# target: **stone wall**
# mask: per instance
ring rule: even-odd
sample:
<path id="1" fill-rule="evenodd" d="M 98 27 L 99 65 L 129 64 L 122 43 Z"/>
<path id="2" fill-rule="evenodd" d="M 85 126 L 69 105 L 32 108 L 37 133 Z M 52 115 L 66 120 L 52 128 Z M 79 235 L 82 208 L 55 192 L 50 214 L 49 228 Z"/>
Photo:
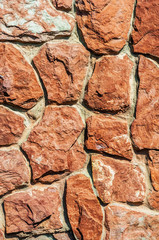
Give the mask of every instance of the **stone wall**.
<path id="1" fill-rule="evenodd" d="M 159 0 L 76 0 L 75 3 L 70 0 L 0 0 L 0 178 L 0 240 L 52 240 L 159 240 L 159 234 L 159 67 Z"/>

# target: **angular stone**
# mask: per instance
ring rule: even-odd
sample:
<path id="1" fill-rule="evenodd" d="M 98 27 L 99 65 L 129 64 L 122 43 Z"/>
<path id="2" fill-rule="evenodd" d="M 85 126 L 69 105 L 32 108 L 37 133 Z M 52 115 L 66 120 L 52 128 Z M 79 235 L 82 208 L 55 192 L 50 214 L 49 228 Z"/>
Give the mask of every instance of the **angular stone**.
<path id="1" fill-rule="evenodd" d="M 60 233 L 54 234 L 55 239 L 58 240 L 75 240 L 75 239 L 72 233 L 70 232 L 68 233 Z"/>
<path id="2" fill-rule="evenodd" d="M 0 195 L 2 195 L 18 187 L 24 186 L 28 184 L 30 179 L 30 175 L 29 170 L 23 155 L 20 151 L 16 150 L 4 151 L 0 150 Z"/>
<path id="3" fill-rule="evenodd" d="M 97 61 L 95 67 L 93 74 L 88 84 L 88 89 L 85 98 L 86 104 L 91 108 L 96 110 L 109 111 L 123 111 L 130 107 L 130 77 L 132 70 L 133 64 L 126 55 L 122 58 L 115 56 L 105 56 Z"/>
<path id="4" fill-rule="evenodd" d="M 125 45 L 128 38 L 128 34 L 130 27 L 131 16 L 132 16 L 134 5 L 134 0 L 127 0 L 129 1 L 121 0 L 111 0 L 107 1 L 103 0 L 95 1 L 97 0 L 76 0 L 77 14 L 76 18 L 78 26 L 82 33 L 84 39 L 88 48 L 97 54 L 101 54 L 118 53 L 123 47 Z"/>
<path id="5" fill-rule="evenodd" d="M 87 67 L 89 58 L 89 54 L 87 50 L 80 44 L 76 43 L 69 43 L 66 41 L 58 43 L 51 44 L 51 43 L 44 45 L 38 54 L 33 60 L 47 91 L 49 101 L 59 103 L 57 104 L 69 103 L 67 102 L 77 101 L 81 93 L 84 78 L 86 74 Z"/>
<path id="6" fill-rule="evenodd" d="M 140 149 L 159 149 L 159 83 L 158 79 L 159 73 L 159 69 L 153 62 L 146 58 L 140 55 L 139 70 L 138 69 L 140 81 L 138 96 L 136 111 L 136 118 L 133 123 L 131 128 L 133 143 Z"/>
<path id="7" fill-rule="evenodd" d="M 72 9 L 72 0 L 52 0 L 53 4 L 56 8 L 56 9 L 69 11 L 70 10 Z"/>
<path id="8" fill-rule="evenodd" d="M 143 202 L 145 197 L 146 192 L 145 179 L 143 174 L 139 167 L 135 166 L 127 161 L 123 161 L 117 160 L 113 158 L 108 157 L 104 157 L 100 155 L 93 155 L 91 159 L 92 159 L 93 182 L 96 189 L 100 198 L 104 203 L 108 203 L 113 201 L 122 202 L 133 202 L 131 203 L 139 202 Z"/>
<path id="9" fill-rule="evenodd" d="M 20 138 L 23 132 L 25 127 L 24 124 L 24 118 L 21 116 L 16 114 L 12 111 L 1 106 L 0 107 L 0 146 L 9 145 L 16 143 Z"/>
<path id="10" fill-rule="evenodd" d="M 0 25 L 0 40 L 18 40 L 22 42 L 40 42 L 47 41 L 53 39 L 58 35 L 63 36 L 69 36 L 74 26 L 74 19 L 69 15 L 65 13 L 57 11 L 56 9 L 52 7 L 48 0 L 22 0 L 18 2 L 15 0 L 9 1 L 11 0 L 4 0 L 0 2 L 0 10 L 1 14 Z"/>
<path id="11" fill-rule="evenodd" d="M 106 221 L 105 222 L 107 233 L 106 239 L 105 240 L 111 239 L 112 240 L 140 240 L 138 239 L 145 240 L 157 240 L 159 236 L 159 214 L 149 210 L 145 208 L 136 208 L 130 207 L 120 204 L 111 204 L 106 207 L 105 212 L 105 217 Z"/>
<path id="12" fill-rule="evenodd" d="M 51 187 L 36 189 L 38 188 L 31 188 L 26 190 L 22 192 L 15 193 L 5 198 L 4 202 L 4 206 L 6 222 L 6 234 L 13 233 L 25 232 L 38 231 L 39 234 L 46 230 L 52 232 L 53 232 L 62 228 L 62 223 L 60 217 L 61 212 L 62 214 L 61 207 L 61 199 L 59 194 L 59 190 L 57 186 L 49 186 Z"/>
<path id="13" fill-rule="evenodd" d="M 152 183 L 153 186 L 156 191 L 159 191 L 159 151 L 151 150 L 150 149 L 149 154 L 150 160 L 148 162 L 151 175 L 151 179 Z"/>
<path id="14" fill-rule="evenodd" d="M 135 16 L 136 14 L 134 25 L 134 29 L 132 33 L 133 45 L 134 52 L 138 52 L 146 54 L 148 54 L 159 57 L 159 27 L 158 29 L 159 21 L 158 13 L 159 11 L 159 4 L 158 0 L 153 0 L 149 1 L 145 0 L 139 0 L 137 1 L 136 12 Z"/>
<path id="15" fill-rule="evenodd" d="M 20 107 L 28 109 L 34 106 L 39 99 L 39 98 L 43 96 L 43 92 L 40 86 L 37 81 L 36 76 L 31 66 L 25 59 L 22 55 L 13 45 L 4 43 L 0 43 L 0 60 L 1 58 L 0 65 L 0 103 L 8 103 L 16 105 Z"/>
<path id="16" fill-rule="evenodd" d="M 123 157 L 131 160 L 133 155 L 132 151 L 131 142 L 128 135 L 128 125 L 126 121 L 124 120 L 120 120 L 113 117 L 109 117 L 102 115 L 96 115 L 89 117 L 87 120 L 87 134 L 86 147 L 91 150 L 94 150 L 100 152 L 104 152 L 115 155 Z"/>
<path id="17" fill-rule="evenodd" d="M 83 129 L 84 125 L 80 116 L 78 112 L 75 108 L 71 107 L 61 107 L 47 106 L 43 117 L 40 123 L 36 126 L 32 130 L 28 139 L 22 146 L 23 150 L 25 151 L 28 156 L 32 168 L 33 176 L 34 181 L 38 180 L 42 182 L 52 182 L 71 172 L 82 168 L 86 160 L 86 154 L 85 154 L 82 146 L 76 142 L 78 137 Z"/>
<path id="18" fill-rule="evenodd" d="M 151 208 L 159 210 L 159 191 L 152 191 L 150 195 L 149 194 L 149 198 L 148 201 Z"/>
<path id="19" fill-rule="evenodd" d="M 82 174 L 77 174 L 79 175 L 72 176 L 67 180 L 66 197 L 66 201 L 68 217 L 73 231 L 77 239 L 82 240 L 99 240 L 101 239 L 102 231 L 102 226 L 103 216 L 101 207 L 96 197 L 93 192 L 91 184 L 89 178 Z"/>

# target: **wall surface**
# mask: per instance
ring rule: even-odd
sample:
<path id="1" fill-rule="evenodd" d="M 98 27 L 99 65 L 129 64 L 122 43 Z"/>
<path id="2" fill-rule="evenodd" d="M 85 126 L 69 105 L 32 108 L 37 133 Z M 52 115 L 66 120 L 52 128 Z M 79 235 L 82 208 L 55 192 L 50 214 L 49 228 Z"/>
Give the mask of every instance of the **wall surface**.
<path id="1" fill-rule="evenodd" d="M 159 61 L 159 0 L 80 0 L 27 0 L 0 0 L 0 179 L 0 240 L 17 240 L 21 239 L 36 240 L 159 240 Z"/>

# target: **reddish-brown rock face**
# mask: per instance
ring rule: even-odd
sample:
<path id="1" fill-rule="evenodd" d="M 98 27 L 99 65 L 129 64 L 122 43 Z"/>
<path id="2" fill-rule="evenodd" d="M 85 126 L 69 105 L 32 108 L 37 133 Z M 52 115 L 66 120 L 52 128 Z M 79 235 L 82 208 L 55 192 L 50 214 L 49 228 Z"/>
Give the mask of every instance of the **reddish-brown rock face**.
<path id="1" fill-rule="evenodd" d="M 80 116 L 78 112 L 75 108 L 71 107 L 59 107 L 47 106 L 42 121 L 38 125 L 34 127 L 27 141 L 22 146 L 23 150 L 27 153 L 32 168 L 33 174 L 33 180 L 39 180 L 45 182 L 51 182 L 59 178 L 68 173 L 82 168 L 86 160 L 86 156 L 84 152 L 83 147 L 76 142 L 78 137 L 83 129 L 84 125 Z"/>
<path id="2" fill-rule="evenodd" d="M 29 64 L 24 58 L 20 52 L 10 44 L 0 43 L 0 60 L 1 58 L 0 65 L 0 103 L 8 103 L 16 105 L 20 107 L 28 109 L 34 106 L 38 100 L 39 98 L 43 96 L 43 92 L 40 86 L 37 81 L 35 74 L 32 67 Z"/>
<path id="3" fill-rule="evenodd" d="M 62 223 L 60 217 L 60 213 L 61 201 L 58 188 L 51 186 L 50 187 L 37 189 L 32 188 L 23 192 L 15 193 L 5 198 L 4 203 L 4 207 L 6 219 L 6 234 L 12 233 L 25 232 L 30 232 L 33 230 L 40 230 L 38 231 L 48 230 L 52 231 L 62 228 Z"/>
<path id="4" fill-rule="evenodd" d="M 151 208 L 159 210 L 159 191 L 152 191 L 149 196 L 149 197 L 148 201 Z"/>
<path id="5" fill-rule="evenodd" d="M 109 157 L 105 157 L 98 155 L 94 155 L 96 156 L 92 156 L 92 161 L 93 179 L 94 185 L 97 190 L 98 194 L 100 198 L 104 203 L 108 203 L 113 201 L 124 202 L 140 202 L 144 201 L 146 188 L 145 183 L 145 178 L 139 167 L 135 166 L 134 166 L 130 163 L 126 161 L 115 160 L 115 159 Z"/>
<path id="6" fill-rule="evenodd" d="M 139 0 L 137 1 L 136 12 L 136 16 L 134 26 L 134 30 L 132 33 L 133 44 L 134 52 L 138 52 L 146 54 L 150 54 L 159 57 L 159 29 L 158 27 L 159 23 L 159 19 L 158 15 L 159 11 L 159 4 L 158 0 L 153 0 L 149 1 L 145 0 Z"/>
<path id="7" fill-rule="evenodd" d="M 76 17 L 79 29 L 81 30 L 83 36 L 88 48 L 96 53 L 101 54 L 115 53 L 119 52 L 126 43 L 128 37 L 128 33 L 130 26 L 130 22 L 133 10 L 134 0 L 127 0 L 129 1 L 121 0 L 119 1 L 115 0 L 111 0 L 107 1 L 103 0 L 95 1 L 97 0 L 76 0 L 77 13 L 77 17 Z"/>
<path id="8" fill-rule="evenodd" d="M 16 150 L 4 151 L 0 150 L 0 195 L 2 195 L 16 188 L 21 186 L 26 185 L 29 183 L 30 175 L 28 167 L 22 153 L 20 151 Z"/>
<path id="9" fill-rule="evenodd" d="M 151 150 L 150 149 L 149 154 L 150 160 L 148 162 L 151 175 L 152 184 L 155 190 L 158 191 L 159 191 L 159 151 Z"/>
<path id="10" fill-rule="evenodd" d="M 38 54 L 34 59 L 35 65 L 46 88 L 48 96 L 48 100 L 56 103 L 61 104 L 74 101 L 77 101 L 80 95 L 82 89 L 84 77 L 85 77 L 89 58 L 89 54 L 81 44 L 73 44 L 65 41 L 60 43 L 52 44 L 47 44 L 42 48 Z"/>
<path id="11" fill-rule="evenodd" d="M 88 106 L 96 110 L 109 111 L 118 111 L 127 109 L 130 105 L 130 77 L 133 65 L 133 64 L 126 55 L 122 59 L 117 56 L 106 56 L 97 61 L 95 67 L 92 77 L 89 81 L 88 88 L 87 92 L 85 96 L 85 100 Z"/>
<path id="12" fill-rule="evenodd" d="M 16 143 L 20 138 L 23 132 L 25 127 L 24 124 L 24 118 L 19 115 L 16 114 L 12 111 L 1 106 L 0 109 L 0 146 L 9 145 Z"/>
<path id="13" fill-rule="evenodd" d="M 158 79 L 159 73 L 159 69 L 153 62 L 142 56 L 140 56 L 139 68 L 138 72 L 139 72 L 140 83 L 137 103 L 136 114 L 136 118 L 131 127 L 132 137 L 135 145 L 140 149 L 148 148 L 149 149 L 159 149 L 159 77 Z"/>
<path id="14" fill-rule="evenodd" d="M 125 207 L 125 205 L 113 204 L 106 206 L 105 212 L 106 214 L 105 222 L 107 231 L 107 235 L 105 240 L 137 240 L 141 239 L 150 240 L 157 240 L 159 236 L 159 214 L 155 214 L 151 211 L 148 211 L 148 213 L 146 213 L 146 209 L 140 208 L 135 209 L 129 207 Z"/>
<path id="15" fill-rule="evenodd" d="M 87 134 L 86 147 L 91 150 L 99 151 L 100 152 L 104 152 L 115 155 L 123 157 L 131 160 L 133 155 L 130 140 L 128 136 L 128 126 L 126 121 L 124 120 L 119 120 L 113 117 L 107 117 L 103 115 L 95 115 L 93 116 L 88 118 L 87 121 Z"/>
<path id="16" fill-rule="evenodd" d="M 58 234 L 54 234 L 55 239 L 58 240 L 75 240 L 75 239 L 72 233 L 56 233 Z"/>
<path id="17" fill-rule="evenodd" d="M 102 212 L 101 207 L 96 197 L 93 192 L 89 178 L 82 174 L 78 174 L 69 178 L 67 181 L 66 198 L 67 211 L 70 224 L 74 233 L 79 240 L 99 240 L 101 239 L 102 231 L 102 226 L 103 216 Z"/>
<path id="18" fill-rule="evenodd" d="M 62 35 L 66 36 L 70 35 L 74 25 L 74 19 L 69 15 L 65 13 L 57 11 L 56 9 L 52 7 L 48 0 L 22 0 L 18 2 L 15 0 L 9 1 L 11 0 L 5 0 L 0 2 L 0 10 L 1 14 L 0 27 L 0 40 L 19 40 L 25 42 L 40 42 L 53 39 L 56 35 Z"/>
<path id="19" fill-rule="evenodd" d="M 68 11 L 71 10 L 72 6 L 72 0 L 52 0 L 53 4 L 57 9 L 64 10 Z"/>

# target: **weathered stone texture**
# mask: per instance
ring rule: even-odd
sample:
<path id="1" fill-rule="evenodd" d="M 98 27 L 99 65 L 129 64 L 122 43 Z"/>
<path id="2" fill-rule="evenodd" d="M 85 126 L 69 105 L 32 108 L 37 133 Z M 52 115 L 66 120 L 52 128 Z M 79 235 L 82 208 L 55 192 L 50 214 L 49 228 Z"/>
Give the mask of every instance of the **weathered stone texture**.
<path id="1" fill-rule="evenodd" d="M 54 234 L 55 239 L 58 240 L 75 240 L 75 239 L 72 233 L 56 233 L 58 234 Z"/>
<path id="2" fill-rule="evenodd" d="M 159 151 L 151 150 L 149 152 L 149 158 L 150 158 L 148 162 L 151 175 L 151 179 L 152 183 L 153 186 L 156 191 L 159 191 Z"/>
<path id="3" fill-rule="evenodd" d="M 134 0 L 127 0 L 129 1 L 121 0 L 111 0 L 107 1 L 103 0 L 95 1 L 97 0 L 76 0 L 77 14 L 77 18 L 76 16 L 78 26 L 82 33 L 84 39 L 88 48 L 96 53 L 101 54 L 117 53 L 121 50 L 126 43 L 130 26 L 130 22 L 133 10 Z"/>
<path id="4" fill-rule="evenodd" d="M 82 168 L 86 160 L 86 156 L 83 149 L 82 145 L 77 143 L 77 139 L 84 127 L 82 120 L 78 112 L 75 108 L 71 107 L 59 107 L 47 106 L 42 120 L 38 125 L 33 128 L 27 141 L 22 146 L 23 150 L 27 153 L 32 168 L 33 176 L 33 180 L 38 180 L 44 182 L 51 182 L 62 177 L 62 176 L 79 169 Z"/>
<path id="5" fill-rule="evenodd" d="M 159 237 L 159 214 L 156 213 L 156 214 L 151 211 L 146 212 L 146 209 L 139 208 L 137 209 L 131 208 L 124 205 L 115 204 L 111 204 L 106 207 L 105 212 L 105 223 L 107 231 L 107 235 L 105 240 L 137 240 L 141 239 L 150 240 L 157 240 Z"/>
<path id="6" fill-rule="evenodd" d="M 1 58 L 0 65 L 0 103 L 7 103 L 16 105 L 20 107 L 28 109 L 34 106 L 38 100 L 39 98 L 43 96 L 43 92 L 40 86 L 37 81 L 35 74 L 32 67 L 29 64 L 22 55 L 13 45 L 4 43 L 0 43 L 0 60 Z"/>
<path id="7" fill-rule="evenodd" d="M 97 110 L 108 111 L 123 111 L 130 107 L 130 78 L 132 70 L 133 64 L 126 55 L 122 58 L 115 56 L 106 56 L 100 59 L 96 62 L 94 71 L 92 76 L 88 84 L 88 89 L 85 98 L 86 104 L 93 109 Z"/>
<path id="8" fill-rule="evenodd" d="M 21 116 L 16 114 L 12 111 L 1 106 L 0 107 L 0 146 L 9 145 L 16 143 L 20 138 L 23 132 L 25 127 L 24 124 L 24 118 Z"/>
<path id="9" fill-rule="evenodd" d="M 159 76 L 159 68 L 150 60 L 142 56 L 140 56 L 139 68 L 138 70 L 140 81 L 138 96 L 136 111 L 136 118 L 133 123 L 131 128 L 132 136 L 135 145 L 140 149 L 159 149 Z"/>
<path id="10" fill-rule="evenodd" d="M 100 152 L 104 152 L 115 155 L 123 157 L 131 160 L 133 155 L 131 146 L 131 142 L 128 135 L 128 126 L 126 121 L 124 120 L 119 120 L 113 117 L 109 117 L 102 115 L 98 114 L 100 115 L 95 115 L 88 118 L 87 121 L 87 134 L 86 147 L 91 150 L 94 150 Z"/>
<path id="11" fill-rule="evenodd" d="M 148 201 L 151 208 L 159 210 L 159 191 L 154 191 L 153 189 L 151 193 L 150 193 Z"/>
<path id="12" fill-rule="evenodd" d="M 102 212 L 101 207 L 96 197 L 93 192 L 89 178 L 82 174 L 78 174 L 69 178 L 67 181 L 66 196 L 66 201 L 68 217 L 73 231 L 78 240 L 83 240 L 99 240 L 101 239 L 102 231 L 102 226 L 103 216 Z"/>
<path id="13" fill-rule="evenodd" d="M 71 10 L 72 6 L 72 1 L 74 0 L 52 0 L 53 4 L 57 9 L 64 10 L 68 11 Z"/>
<path id="14" fill-rule="evenodd" d="M 138 0 L 137 2 L 136 11 L 135 15 L 136 15 L 134 26 L 134 31 L 132 32 L 133 46 L 134 52 L 137 52 L 141 53 L 148 54 L 159 57 L 159 19 L 158 15 L 159 11 L 159 4 L 158 0 L 153 0 L 149 1 L 145 0 Z"/>
<path id="15" fill-rule="evenodd" d="M 74 25 L 74 19 L 69 15 L 65 13 L 57 11 L 56 9 L 52 7 L 48 0 L 22 0 L 17 2 L 16 0 L 4 0 L 0 2 L 0 10 L 1 14 L 0 25 L 0 40 L 18 40 L 24 42 L 40 42 L 53 39 L 56 36 L 60 35 L 66 36 L 70 35 L 73 29 Z"/>
<path id="16" fill-rule="evenodd" d="M 142 172 L 139 167 L 135 166 L 130 163 L 126 161 L 115 160 L 114 158 L 99 156 L 101 155 L 96 155 L 91 157 L 92 163 L 93 179 L 94 185 L 97 190 L 98 194 L 100 198 L 104 203 L 108 203 L 113 201 L 124 202 L 133 202 L 131 203 L 139 202 L 143 202 L 144 200 L 146 191 L 145 180 L 144 174 Z"/>
<path id="17" fill-rule="evenodd" d="M 47 44 L 42 48 L 38 54 L 34 59 L 34 63 L 38 71 L 47 91 L 49 101 L 54 102 L 61 104 L 74 101 L 77 101 L 80 95 L 82 89 L 84 77 L 85 77 L 89 58 L 89 54 L 87 50 L 80 44 L 76 43 L 70 43 L 65 41 L 63 42 L 51 44 Z"/>

